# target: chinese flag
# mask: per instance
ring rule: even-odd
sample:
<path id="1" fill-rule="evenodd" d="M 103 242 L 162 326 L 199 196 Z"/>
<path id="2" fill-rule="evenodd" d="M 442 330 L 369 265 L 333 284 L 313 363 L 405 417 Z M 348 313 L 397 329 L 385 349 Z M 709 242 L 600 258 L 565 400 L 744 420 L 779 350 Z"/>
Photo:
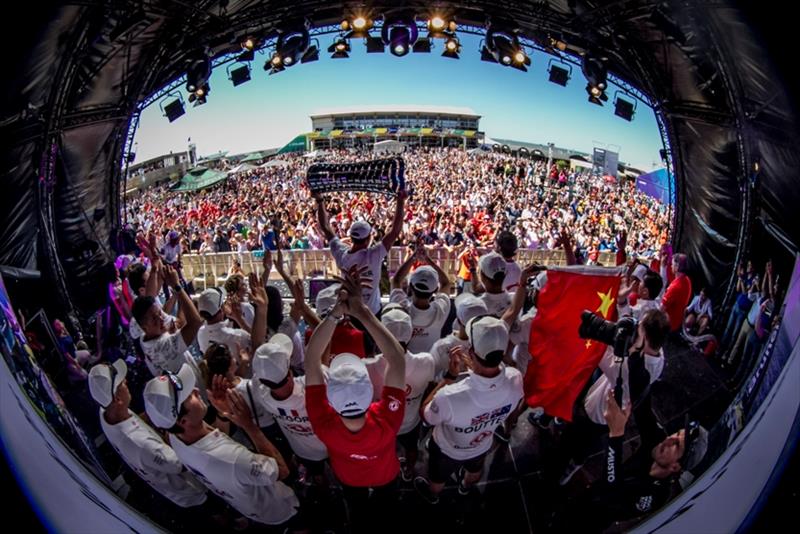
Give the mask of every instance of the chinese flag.
<path id="1" fill-rule="evenodd" d="M 578 334 L 581 313 L 588 309 L 608 320 L 616 319 L 616 300 L 620 282 L 621 269 L 583 266 L 572 266 L 548 271 L 546 283 L 538 296 L 537 313 L 532 322 L 529 344 L 529 350 L 532 358 L 524 378 L 524 388 L 527 404 L 532 407 L 543 407 L 547 414 L 571 421 L 573 404 L 598 364 L 606 348 L 606 344 L 581 339 Z"/>

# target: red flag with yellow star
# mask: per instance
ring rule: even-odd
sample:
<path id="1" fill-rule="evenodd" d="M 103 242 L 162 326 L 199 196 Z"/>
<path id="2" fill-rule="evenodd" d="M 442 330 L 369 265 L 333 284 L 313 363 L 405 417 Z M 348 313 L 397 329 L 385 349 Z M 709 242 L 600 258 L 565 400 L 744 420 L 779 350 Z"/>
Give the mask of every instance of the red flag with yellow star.
<path id="1" fill-rule="evenodd" d="M 524 388 L 527 404 L 532 407 L 543 407 L 547 414 L 571 421 L 573 404 L 598 364 L 607 346 L 599 342 L 581 339 L 578 334 L 581 312 L 589 310 L 608 320 L 616 320 L 616 301 L 622 269 L 584 266 L 573 266 L 547 270 L 547 281 L 537 298 L 537 312 L 532 322 L 529 343 L 529 351 L 532 358 L 524 378 Z"/>

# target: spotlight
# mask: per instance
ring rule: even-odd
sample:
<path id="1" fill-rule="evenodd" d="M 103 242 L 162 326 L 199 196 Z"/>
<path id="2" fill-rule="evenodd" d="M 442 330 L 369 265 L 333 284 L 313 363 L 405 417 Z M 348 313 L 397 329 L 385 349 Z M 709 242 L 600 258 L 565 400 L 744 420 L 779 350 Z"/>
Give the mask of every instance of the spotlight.
<path id="1" fill-rule="evenodd" d="M 246 50 L 237 56 L 236 61 L 239 62 L 246 62 L 253 61 L 254 59 L 254 51 L 250 50 Z"/>
<path id="2" fill-rule="evenodd" d="M 445 27 L 446 23 L 443 18 L 439 16 L 435 16 L 428 22 L 429 29 L 432 31 L 443 31 Z"/>
<path id="3" fill-rule="evenodd" d="M 510 66 L 519 70 L 526 71 L 531 62 L 530 58 L 525 52 L 517 36 L 506 31 L 500 30 L 490 27 L 487 33 L 484 45 L 481 50 L 481 60 L 500 63 L 505 66 Z"/>
<path id="4" fill-rule="evenodd" d="M 563 66 L 554 63 L 552 58 L 549 63 L 549 81 L 561 86 L 566 86 L 571 76 L 571 66 L 565 63 L 562 64 Z"/>
<path id="5" fill-rule="evenodd" d="M 189 102 L 194 104 L 194 107 L 205 104 L 207 100 L 207 96 L 210 92 L 210 86 L 207 82 L 203 85 L 198 87 L 189 95 L 188 100 Z"/>
<path id="6" fill-rule="evenodd" d="M 168 98 L 173 96 L 173 100 L 167 102 L 166 98 L 165 99 L 160 102 L 160 107 L 164 116 L 165 116 L 171 124 L 173 122 L 185 114 L 184 103 L 180 94 L 178 93 L 172 93 L 166 97 Z"/>
<path id="7" fill-rule="evenodd" d="M 252 37 L 248 36 L 241 43 L 241 49 L 248 51 L 254 51 L 258 43 L 256 39 Z"/>
<path id="8" fill-rule="evenodd" d="M 388 45 L 392 54 L 400 57 L 405 56 L 417 41 L 418 37 L 418 31 L 415 23 L 413 17 L 406 15 L 400 15 L 393 18 L 387 19 L 382 28 L 382 40 L 384 45 Z"/>
<path id="9" fill-rule="evenodd" d="M 582 71 L 587 81 L 587 85 L 586 89 L 591 103 L 602 105 L 601 101 L 607 101 L 608 97 L 604 94 L 607 86 L 607 69 L 604 63 L 601 59 L 588 53 L 584 58 L 582 64 Z"/>
<path id="10" fill-rule="evenodd" d="M 636 108 L 635 100 L 628 100 L 622 98 L 617 94 L 614 102 L 615 108 L 615 115 L 625 120 L 630 122 L 635 114 Z"/>
<path id="11" fill-rule="evenodd" d="M 280 67 L 290 67 L 300 62 L 305 63 L 317 60 L 319 51 L 317 46 L 311 45 L 307 24 L 302 27 L 280 31 L 278 36 L 272 61 L 273 69 Z M 277 63 L 275 58 L 278 58 Z"/>
<path id="12" fill-rule="evenodd" d="M 370 18 L 362 14 L 358 14 L 351 20 L 344 20 L 341 25 L 342 30 L 345 31 L 349 30 L 351 31 L 344 37 L 348 39 L 355 38 L 369 38 L 369 32 L 375 23 Z"/>
<path id="13" fill-rule="evenodd" d="M 456 30 L 456 25 L 455 21 L 440 14 L 435 14 L 427 20 L 428 37 L 429 39 L 438 38 L 443 38 L 445 39 Z"/>
<path id="14" fill-rule="evenodd" d="M 333 55 L 330 56 L 334 59 L 343 58 L 348 58 L 351 50 L 349 42 L 343 38 L 339 38 L 330 46 L 329 46 L 327 51 Z"/>
<path id="15" fill-rule="evenodd" d="M 442 56 L 454 59 L 459 59 L 459 54 L 461 50 L 461 46 L 459 40 L 454 36 L 448 38 L 445 42 L 444 49 Z"/>
<path id="16" fill-rule="evenodd" d="M 264 65 L 264 70 L 269 72 L 270 75 L 275 74 L 284 70 L 285 70 L 282 57 L 275 52 L 268 61 Z"/>
<path id="17" fill-rule="evenodd" d="M 191 93 L 195 91 L 206 83 L 210 77 L 212 68 L 210 59 L 204 52 L 200 52 L 194 57 L 189 60 L 186 76 L 187 81 L 186 86 L 187 91 Z"/>
<path id="18" fill-rule="evenodd" d="M 238 86 L 250 80 L 251 78 L 251 74 L 249 66 L 245 64 L 237 66 L 234 64 L 228 67 L 228 76 L 232 83 L 234 87 Z M 231 69 L 234 65 L 236 68 Z"/>

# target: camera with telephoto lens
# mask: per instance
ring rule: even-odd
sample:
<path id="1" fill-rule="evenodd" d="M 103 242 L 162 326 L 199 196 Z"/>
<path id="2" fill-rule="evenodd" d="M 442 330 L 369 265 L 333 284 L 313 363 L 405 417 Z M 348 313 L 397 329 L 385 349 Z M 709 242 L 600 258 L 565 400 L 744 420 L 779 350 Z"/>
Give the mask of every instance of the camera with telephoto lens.
<path id="1" fill-rule="evenodd" d="M 619 358 L 627 357 L 628 349 L 637 331 L 637 323 L 635 319 L 631 317 L 627 317 L 615 322 L 607 321 L 590 311 L 586 310 L 581 313 L 581 323 L 579 329 L 579 336 L 584 339 L 588 339 L 595 340 L 613 347 L 615 356 Z"/>

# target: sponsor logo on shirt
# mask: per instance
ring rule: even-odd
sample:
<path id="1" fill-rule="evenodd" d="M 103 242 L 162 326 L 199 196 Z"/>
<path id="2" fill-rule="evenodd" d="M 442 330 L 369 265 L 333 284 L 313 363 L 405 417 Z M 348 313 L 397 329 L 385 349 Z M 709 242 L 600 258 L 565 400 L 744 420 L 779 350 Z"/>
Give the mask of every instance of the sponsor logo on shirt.
<path id="1" fill-rule="evenodd" d="M 354 460 L 365 461 L 375 460 L 379 457 L 377 455 L 369 456 L 357 454 L 353 453 L 355 454 L 350 454 L 350 458 Z"/>
<path id="2" fill-rule="evenodd" d="M 651 508 L 652 504 L 653 497 L 649 495 L 647 496 L 640 497 L 636 504 L 637 511 L 646 512 Z"/>
<path id="3" fill-rule="evenodd" d="M 467 434 L 476 432 L 490 426 L 496 426 L 502 422 L 508 415 L 511 411 L 513 405 L 509 404 L 489 412 L 484 413 L 471 419 L 470 426 L 464 427 L 454 427 L 454 431 L 457 433 L 463 433 Z"/>
<path id="4" fill-rule="evenodd" d="M 278 408 L 278 419 L 290 422 L 299 423 L 305 423 L 309 421 L 308 415 L 302 415 L 296 410 L 286 410 L 282 408 Z"/>
<path id="5" fill-rule="evenodd" d="M 399 409 L 401 404 L 399 400 L 393 397 L 388 397 L 391 399 L 388 405 L 388 407 L 390 411 L 395 412 Z"/>
<path id="6" fill-rule="evenodd" d="M 469 444 L 471 447 L 475 447 L 487 438 L 493 435 L 493 431 L 487 431 L 482 432 L 473 438 Z"/>
<path id="7" fill-rule="evenodd" d="M 609 447 L 607 457 L 607 483 L 615 483 L 615 454 L 613 448 Z"/>
<path id="8" fill-rule="evenodd" d="M 426 337 L 430 337 L 428 332 L 425 328 L 421 327 L 413 327 L 412 334 L 412 338 Z"/>

